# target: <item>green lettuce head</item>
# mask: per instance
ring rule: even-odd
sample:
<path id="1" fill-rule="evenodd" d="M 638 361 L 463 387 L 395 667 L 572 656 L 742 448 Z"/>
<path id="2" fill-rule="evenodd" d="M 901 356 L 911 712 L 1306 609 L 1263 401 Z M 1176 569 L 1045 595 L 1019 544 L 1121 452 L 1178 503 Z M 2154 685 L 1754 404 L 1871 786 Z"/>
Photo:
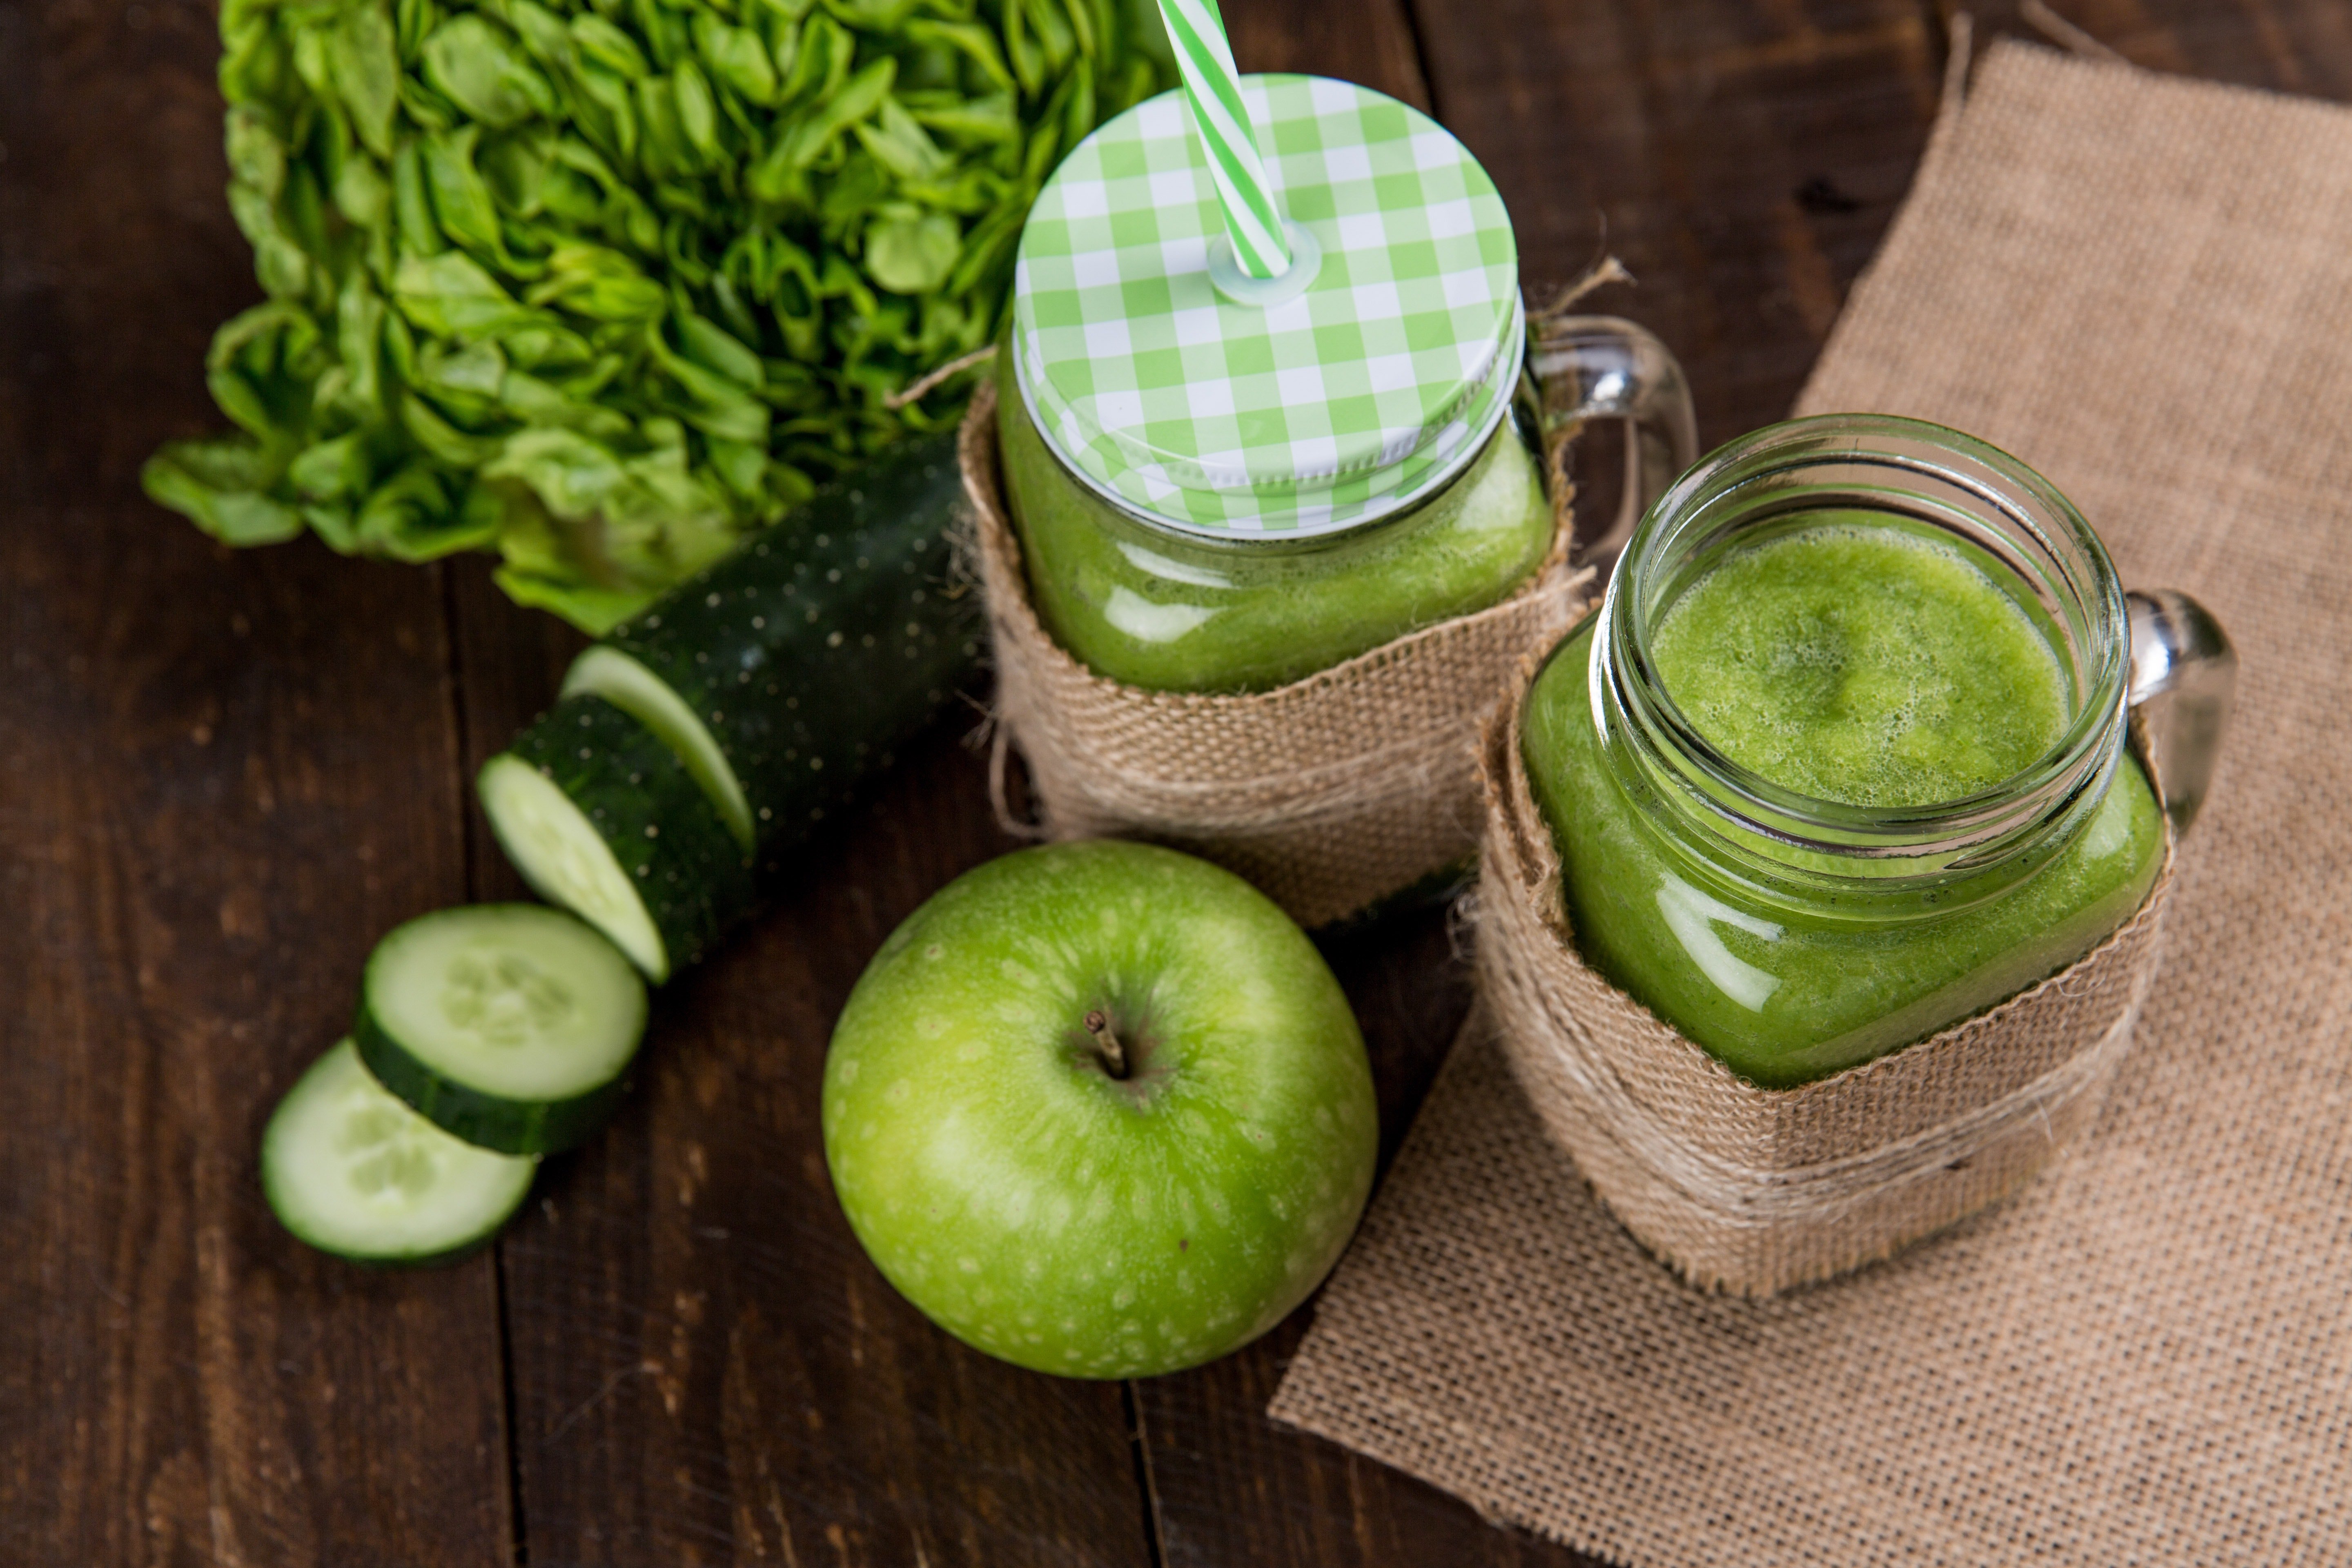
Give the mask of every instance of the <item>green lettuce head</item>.
<path id="1" fill-rule="evenodd" d="M 229 544 L 275 542 L 310 530 L 343 552 L 424 562 L 459 550 L 497 551 L 507 593 L 598 633 L 902 435 L 954 418 L 954 387 L 897 408 L 890 395 L 935 367 L 985 344 L 1000 325 L 1021 225 L 1045 174 L 1095 124 L 1159 89 L 1170 70 L 1151 8 L 1111 0 L 226 0 L 221 14 L 230 203 L 268 298 L 219 328 L 207 358 L 208 384 L 236 434 L 169 445 L 145 465 L 147 492 Z"/>

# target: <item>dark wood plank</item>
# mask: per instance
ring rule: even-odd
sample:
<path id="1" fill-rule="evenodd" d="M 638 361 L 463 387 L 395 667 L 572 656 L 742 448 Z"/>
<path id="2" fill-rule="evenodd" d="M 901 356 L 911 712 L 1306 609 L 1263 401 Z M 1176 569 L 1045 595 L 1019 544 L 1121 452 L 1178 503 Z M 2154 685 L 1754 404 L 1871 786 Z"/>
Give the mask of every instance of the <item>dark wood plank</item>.
<path id="1" fill-rule="evenodd" d="M 383 928 L 464 891 L 440 592 L 432 574 L 341 562 L 310 543 L 232 558 L 139 496 L 134 470 L 156 440 L 215 426 L 200 371 L 211 326 L 255 297 L 248 254 L 226 216 L 210 14 L 200 6 L 63 5 L 0 9 L 0 1559 L 14 1563 L 501 1563 L 510 1560 L 495 1277 L 488 1258 L 434 1274 L 369 1274 L 311 1254 L 278 1229 L 257 1191 L 256 1142 L 278 1094 L 348 1026 L 359 966 Z"/>
<path id="2" fill-rule="evenodd" d="M 2336 0 L 2058 0 L 2048 9 L 2133 64 L 2162 71 L 2344 101 L 2352 100 L 2352 10 Z M 1981 36 L 2006 34 L 2049 43 L 2052 35 L 2036 26 L 2017 0 L 1974 1 L 1960 7 L 1970 11 Z M 1950 15 L 1955 0 L 1937 0 L 1940 14 Z"/>
<path id="3" fill-rule="evenodd" d="M 1640 282 L 1594 295 L 1592 307 L 1637 318 L 1665 340 L 1690 373 L 1705 446 L 1783 416 L 1857 273 L 1873 252 L 1908 184 L 1937 102 L 1942 32 L 1918 0 L 1681 0 L 1668 7 L 1631 0 L 1488 0 L 1477 26 L 1460 26 L 1438 3 L 1419 7 L 1438 111 L 1492 172 L 1513 212 L 1531 295 L 1580 274 L 1603 247 L 1620 256 Z"/>
<path id="4" fill-rule="evenodd" d="M 1264 1340 L 1210 1367 L 1132 1386 L 1162 1562 L 1171 1568 L 1219 1568 L 1245 1563 L 1543 1564 L 1562 1568 L 1579 1558 L 1518 1532 L 1493 1528 L 1462 1502 L 1407 1477 L 1268 1421 L 1264 1410 L 1311 1315 L 1311 1303 Z M 1440 909 L 1397 916 L 1323 943 L 1366 1030 L 1382 1110 L 1382 1165 L 1391 1158 L 1466 1010 L 1470 987 Z M 1225 8 L 1237 60 L 1245 70 L 1302 70 L 1355 80 L 1429 109 L 1418 44 L 1402 3 L 1336 7 L 1291 1 Z M 1452 5 L 1437 22 L 1451 28 L 1484 27 Z"/>
<path id="5" fill-rule="evenodd" d="M 1371 87 L 1427 111 L 1431 109 L 1429 87 L 1423 78 L 1418 42 L 1402 0 L 1376 0 L 1359 5 L 1321 5 L 1307 0 L 1263 0 L 1256 4 L 1226 5 L 1223 17 L 1238 67 L 1245 72 L 1297 72 L 1333 77 Z"/>
<path id="6" fill-rule="evenodd" d="M 1832 16 L 1729 4 L 1559 5 L 1499 0 L 1469 17 L 1456 5 L 1422 5 L 1417 17 L 1435 110 L 1493 171 L 1515 213 L 1531 296 L 1580 275 L 1606 246 L 1626 260 L 1644 285 L 1595 297 L 1594 308 L 1633 314 L 1664 335 L 1691 370 L 1708 441 L 1780 416 L 1903 192 L 1934 107 L 1935 52 L 1923 14 L 1902 0 Z M 1311 1313 L 1311 1305 L 1264 1342 L 1217 1365 L 1136 1389 L 1165 1561 L 1171 1565 L 1252 1562 L 1564 1563 L 1588 1561 L 1522 1532 L 1489 1526 L 1458 1500 L 1332 1446 L 1275 1427 L 1262 1414 Z M 1364 1019 L 1383 1092 L 1384 1156 L 1392 1147 L 1458 1023 L 1468 986 L 1439 929 L 1404 927 L 1333 954 Z"/>
<path id="7" fill-rule="evenodd" d="M 913 749 L 874 802 L 809 854 L 778 905 L 713 963 L 661 994 L 636 1093 L 614 1125 L 587 1149 L 551 1165 L 535 1208 L 502 1243 L 516 1404 L 517 1458 L 527 1551 L 531 1563 L 1006 1563 L 1105 1565 L 1149 1561 L 1149 1537 L 1118 1387 L 1037 1378 L 966 1350 L 922 1320 L 864 1258 L 833 1197 L 823 1161 L 816 1090 L 835 1016 L 873 951 L 919 901 L 962 870 L 1013 846 L 992 824 L 980 761 L 961 742 L 976 716 L 962 715 Z M 456 576 L 470 753 L 477 764 L 545 701 L 575 640 L 505 605 L 477 569 Z M 485 896 L 506 896 L 512 879 L 487 840 L 478 840 L 477 884 Z"/>
<path id="8" fill-rule="evenodd" d="M 1266 1338 L 1209 1367 L 1134 1385 L 1163 1562 L 1171 1568 L 1215 1568 L 1240 1563 L 1458 1564 L 1495 1568 L 1567 1568 L 1588 1561 L 1518 1531 L 1493 1526 L 1456 1499 L 1339 1447 L 1274 1424 L 1263 1414 L 1313 1315 L 1311 1301 Z M 1364 1026 L 1381 1106 L 1383 1170 L 1391 1157 L 1468 1005 L 1469 976 L 1442 912 L 1429 910 L 1325 945 Z"/>
<path id="9" fill-rule="evenodd" d="M 1626 259 L 1642 284 L 1594 296 L 1593 306 L 1642 319 L 1675 348 L 1690 372 L 1707 445 L 1783 416 L 1843 300 L 1905 195 L 1936 109 L 1945 53 L 1943 16 L 1903 0 L 1757 5 L 1685 0 L 1670 5 L 1499 0 L 1475 8 L 1425 0 L 1415 7 L 1434 109 L 1496 174 L 1517 221 L 1531 296 L 1580 274 L 1604 247 Z M 1334 1447 L 1271 1429 L 1261 1415 L 1309 1317 L 1311 1305 L 1259 1345 L 1198 1373 L 1138 1385 L 1137 1396 L 1166 1563 L 1499 1563 L 1584 1561 L 1520 1533 L 1483 1525 L 1459 1502 Z M 2338 97 L 2352 71 L 2352 14 L 2325 4 L 2200 5 L 2189 1 L 2084 0 L 2068 12 L 2140 64 Z M 1364 1018 L 1382 1089 L 1385 1159 L 1459 1016 L 1444 1000 L 1467 991 L 1432 931 L 1390 932 L 1333 956 Z M 1998 5 L 1990 28 L 2039 37 Z M 1399 942 L 1393 966 L 1382 963 L 1381 942 Z"/>
<path id="10" fill-rule="evenodd" d="M 1118 1389 L 1036 1378 L 995 1364 L 941 1336 L 892 1292 L 856 1250 L 824 1175 L 814 1092 L 833 1017 L 874 946 L 923 897 L 967 867 L 1013 846 L 990 824 L 979 763 L 958 743 L 970 721 L 949 723 L 901 767 L 877 807 L 810 863 L 796 894 L 662 1006 L 658 1052 L 629 1113 L 550 1188 L 553 1199 L 507 1243 L 524 1512 L 532 1562 L 740 1561 L 822 1551 L 849 1562 L 992 1561 L 1097 1563 L 1144 1560 L 1150 1544 Z M 559 668 L 541 633 L 520 629 L 481 585 L 461 576 L 458 612 L 472 754 L 486 755 L 544 695 Z M 1236 10 L 1236 47 L 1247 68 L 1270 68 L 1284 16 Z M 1409 34 L 1395 26 L 1368 35 L 1403 96 L 1423 102 Z M 484 864 L 479 886 L 498 889 L 511 874 Z M 1345 20 L 1326 15 L 1316 26 L 1344 37 Z"/>

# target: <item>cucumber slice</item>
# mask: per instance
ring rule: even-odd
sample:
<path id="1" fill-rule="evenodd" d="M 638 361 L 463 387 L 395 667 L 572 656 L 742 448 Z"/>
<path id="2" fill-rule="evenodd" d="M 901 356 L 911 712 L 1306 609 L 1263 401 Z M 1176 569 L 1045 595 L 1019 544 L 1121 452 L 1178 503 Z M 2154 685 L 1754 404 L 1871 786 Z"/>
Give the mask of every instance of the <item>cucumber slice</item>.
<path id="1" fill-rule="evenodd" d="M 404 922 L 381 940 L 368 961 L 353 1037 L 363 1063 L 383 1085 L 441 1129 L 480 1147 L 512 1154 L 551 1153 L 578 1144 L 608 1118 L 625 1089 L 625 1074 L 644 1035 L 646 990 L 636 972 L 604 937 L 574 917 L 540 905 L 500 904 L 446 910 Z"/>
<path id="2" fill-rule="evenodd" d="M 977 666 L 979 597 L 950 581 L 950 536 L 962 496 L 952 431 L 908 442 L 814 498 L 782 524 L 761 532 L 580 655 L 565 677 L 565 695 L 594 693 L 634 714 L 683 758 L 742 843 L 755 846 L 761 872 L 771 872 L 902 744 L 928 726 Z"/>
<path id="3" fill-rule="evenodd" d="M 352 1041 L 345 1039 L 320 1058 L 283 1098 L 263 1134 L 260 1164 L 266 1197 L 282 1226 L 309 1246 L 352 1261 L 383 1265 L 419 1265 L 454 1258 L 488 1243 L 523 1203 L 538 1161 L 479 1149 L 437 1128 L 378 1083 L 366 1069 Z"/>
<path id="4" fill-rule="evenodd" d="M 481 772 L 478 794 L 508 859 L 537 892 L 593 924 L 656 984 L 695 961 L 753 906 L 750 865 L 733 837 L 679 758 L 640 722 L 596 696 L 566 697 Z"/>
<path id="5" fill-rule="evenodd" d="M 670 686 L 661 681 L 628 653 L 600 644 L 583 650 L 566 673 L 561 696 L 597 695 L 634 717 L 672 749 L 713 804 L 747 855 L 756 845 L 752 812 L 732 767 L 709 730 Z"/>

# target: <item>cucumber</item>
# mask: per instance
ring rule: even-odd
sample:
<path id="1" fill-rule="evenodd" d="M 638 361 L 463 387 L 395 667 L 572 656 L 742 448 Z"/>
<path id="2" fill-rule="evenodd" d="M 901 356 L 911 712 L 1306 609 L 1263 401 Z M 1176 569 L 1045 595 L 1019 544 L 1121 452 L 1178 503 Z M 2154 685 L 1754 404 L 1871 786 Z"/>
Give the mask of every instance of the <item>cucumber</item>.
<path id="1" fill-rule="evenodd" d="M 693 962 L 750 910 L 753 898 L 749 861 L 706 795 L 675 752 L 635 719 L 593 694 L 567 697 L 483 769 L 477 786 L 482 805 L 509 861 L 538 893 L 594 925 L 656 984 Z"/>
<path id="2" fill-rule="evenodd" d="M 625 1089 L 625 1075 L 642 1039 L 646 1014 L 646 987 L 634 968 L 605 939 L 578 919 L 538 904 L 498 904 L 444 910 L 409 921 L 382 938 L 367 963 L 353 1038 L 362 1062 L 381 1084 L 441 1129 L 477 1146 L 514 1155 L 553 1152 L 577 1145 L 608 1118 Z"/>
<path id="3" fill-rule="evenodd" d="M 890 763 L 892 751 L 925 728 L 976 668 L 979 650 L 978 595 L 950 581 L 950 535 L 961 496 L 953 431 L 908 442 L 815 498 L 784 522 L 761 533 L 580 655 L 565 677 L 565 695 L 593 693 L 633 714 L 672 746 L 765 874 L 782 870 L 785 856 L 850 797 L 864 777 Z"/>
<path id="4" fill-rule="evenodd" d="M 538 1161 L 479 1149 L 433 1125 L 370 1076 L 352 1041 L 346 1038 L 321 1057 L 281 1100 L 262 1137 L 260 1165 L 265 1194 L 276 1216 L 291 1234 L 315 1248 L 358 1263 L 416 1266 L 454 1258 L 486 1244 L 520 1206 L 529 1189 Z"/>

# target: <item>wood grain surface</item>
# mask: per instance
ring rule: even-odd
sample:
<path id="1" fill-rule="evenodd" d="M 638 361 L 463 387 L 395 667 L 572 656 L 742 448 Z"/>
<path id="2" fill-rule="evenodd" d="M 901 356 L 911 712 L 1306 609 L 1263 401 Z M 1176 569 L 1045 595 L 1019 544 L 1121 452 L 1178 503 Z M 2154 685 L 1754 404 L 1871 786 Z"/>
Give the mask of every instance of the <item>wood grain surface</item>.
<path id="1" fill-rule="evenodd" d="M 346 1026 L 360 964 L 383 929 L 426 908 L 520 893 L 471 801 L 471 773 L 549 700 L 577 636 L 506 603 L 476 561 L 422 570 L 339 560 L 313 542 L 232 555 L 141 499 L 135 468 L 159 440 L 215 427 L 200 368 L 211 327 L 258 294 L 224 202 L 213 11 L 190 0 L 0 0 L 0 1564 L 1577 1564 L 1567 1551 L 1486 1523 L 1455 1500 L 1265 1419 L 1263 1409 L 1313 1309 L 1218 1365 L 1133 1385 L 1065 1383 L 1012 1371 L 934 1331 L 865 1261 L 829 1194 L 815 1122 L 817 1076 L 834 1016 L 874 948 L 929 892 L 1013 843 L 994 827 L 968 717 L 943 723 L 801 868 L 772 912 L 710 964 L 662 993 L 635 1093 L 607 1133 L 547 1167 L 526 1214 L 491 1253 L 429 1274 L 364 1273 L 314 1256 L 278 1232 L 259 1197 L 254 1150 L 276 1097 Z M 1425 106 L 1465 138 L 1505 190 L 1536 295 L 1613 250 L 1640 279 L 1592 301 L 1650 325 L 1684 358 L 1708 444 L 1781 416 L 1901 199 L 1938 102 L 1947 17 L 1927 0 L 1270 0 L 1228 9 L 1242 67 L 1341 75 Z M 2066 16 L 2140 65 L 2342 100 L 2352 97 L 2352 11 L 2334 0 L 2067 0 Z M 1366 1025 L 1391 1155 L 1467 1004 L 1466 977 L 1440 910 L 1331 938 L 1326 949 Z M 1978 25 L 2038 37 L 2007 0 Z"/>

